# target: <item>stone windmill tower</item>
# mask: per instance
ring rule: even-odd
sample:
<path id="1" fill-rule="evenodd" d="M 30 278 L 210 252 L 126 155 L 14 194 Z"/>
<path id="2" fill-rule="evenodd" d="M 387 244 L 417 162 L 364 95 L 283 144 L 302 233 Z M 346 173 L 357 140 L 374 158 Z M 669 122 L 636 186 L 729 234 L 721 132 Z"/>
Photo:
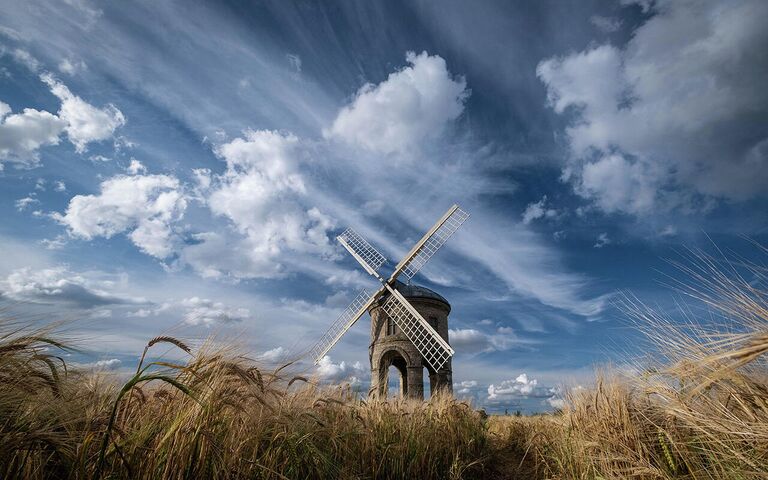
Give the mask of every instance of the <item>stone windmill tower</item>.
<path id="1" fill-rule="evenodd" d="M 451 307 L 447 300 L 432 290 L 410 284 L 410 280 L 442 246 L 470 215 L 454 204 L 397 265 L 387 280 L 377 270 L 386 262 L 386 258 L 350 228 L 336 238 L 371 276 L 376 278 L 382 285 L 373 295 L 363 290 L 322 336 L 310 351 L 316 365 L 359 318 L 368 312 L 372 317 L 370 355 L 372 374 L 371 395 L 376 396 L 386 395 L 388 370 L 393 365 L 400 373 L 400 393 L 411 398 L 423 399 L 423 368 L 428 369 L 431 392 L 452 387 L 451 358 L 454 352 L 448 343 L 448 316 Z M 396 279 L 402 274 L 408 278 L 408 285 Z"/>
<path id="2" fill-rule="evenodd" d="M 388 377 L 390 367 L 395 367 L 399 375 L 400 384 L 399 395 L 417 399 L 424 399 L 424 382 L 423 371 L 426 366 L 431 395 L 441 389 L 452 392 L 452 367 L 450 358 L 439 370 L 434 370 L 423 358 L 418 349 L 401 330 L 396 323 L 381 307 L 386 298 L 382 298 L 369 309 L 371 320 L 371 343 L 369 349 L 372 382 L 371 393 L 379 397 L 387 397 Z M 437 293 L 425 287 L 410 285 L 397 281 L 394 288 L 403 295 L 435 331 L 447 342 L 448 338 L 448 317 L 451 307 L 447 300 Z"/>

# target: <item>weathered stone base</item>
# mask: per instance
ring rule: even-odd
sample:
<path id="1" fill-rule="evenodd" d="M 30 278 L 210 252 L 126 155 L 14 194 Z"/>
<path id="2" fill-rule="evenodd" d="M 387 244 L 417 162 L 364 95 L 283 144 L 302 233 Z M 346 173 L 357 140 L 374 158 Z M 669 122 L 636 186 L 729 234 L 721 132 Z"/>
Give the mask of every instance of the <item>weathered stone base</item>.
<path id="1" fill-rule="evenodd" d="M 374 305 L 370 311 L 372 322 L 371 330 L 372 340 L 369 350 L 371 366 L 371 397 L 386 398 L 388 385 L 387 379 L 390 367 L 394 366 L 398 370 L 401 381 L 399 395 L 420 400 L 424 398 L 424 369 L 427 369 L 431 395 L 440 390 L 446 390 L 452 394 L 452 367 L 450 359 L 443 368 L 436 372 L 427 366 L 417 348 L 400 332 L 390 323 L 389 327 L 387 315 L 381 310 L 380 305 Z M 441 337 L 448 341 L 448 316 L 451 307 L 445 302 L 434 298 L 406 297 L 417 311 L 432 324 Z"/>

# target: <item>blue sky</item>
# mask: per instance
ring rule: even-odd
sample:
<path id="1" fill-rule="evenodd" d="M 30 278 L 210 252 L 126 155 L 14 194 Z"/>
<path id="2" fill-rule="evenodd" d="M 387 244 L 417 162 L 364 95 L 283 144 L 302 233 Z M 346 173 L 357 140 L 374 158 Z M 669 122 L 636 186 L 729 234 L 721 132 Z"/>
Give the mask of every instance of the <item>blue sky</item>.
<path id="1" fill-rule="evenodd" d="M 719 247 L 747 257 L 756 253 L 744 236 L 766 244 L 768 176 L 768 28 L 768 4 L 762 1 L 478 2 L 113 2 L 0 1 L 0 297 L 22 316 L 73 320 L 66 328 L 84 349 L 75 361 L 117 370 L 130 368 L 148 338 L 167 332 L 197 343 L 209 335 L 236 342 L 265 362 L 278 362 L 314 341 L 362 287 L 376 287 L 333 239 L 350 225 L 395 262 L 452 203 L 459 203 L 472 217 L 413 281 L 439 291 L 453 303 L 450 321 L 456 391 L 493 410 L 550 408 L 559 385 L 585 383 L 597 363 L 623 364 L 641 353 L 638 337 L 614 303 L 619 291 L 630 291 L 646 302 L 673 311 L 674 294 L 660 282 L 673 269 L 664 261 L 686 247 Z M 318 369 L 304 367 L 326 381 L 368 382 L 367 317 L 350 331 Z"/>

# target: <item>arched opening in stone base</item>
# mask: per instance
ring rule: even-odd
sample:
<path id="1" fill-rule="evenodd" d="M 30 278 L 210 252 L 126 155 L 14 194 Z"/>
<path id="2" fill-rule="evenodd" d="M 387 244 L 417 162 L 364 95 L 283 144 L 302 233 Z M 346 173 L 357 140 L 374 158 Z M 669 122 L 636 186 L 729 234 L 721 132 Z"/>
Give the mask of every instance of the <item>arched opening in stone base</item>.
<path id="1" fill-rule="evenodd" d="M 383 388 L 381 393 L 385 398 L 398 397 L 404 397 L 408 395 L 408 375 L 407 360 L 396 350 L 390 350 L 383 355 L 379 366 L 379 373 L 381 376 L 380 384 Z"/>
<path id="2" fill-rule="evenodd" d="M 387 384 L 387 397 L 390 398 L 404 396 L 407 385 L 407 380 L 400 370 L 395 365 L 391 365 L 388 369 Z"/>
<path id="3" fill-rule="evenodd" d="M 434 392 L 435 393 L 438 386 L 437 381 L 437 377 L 435 372 L 429 365 L 425 365 L 427 373 L 427 381 L 424 382 L 424 400 L 430 399 Z"/>
<path id="4" fill-rule="evenodd" d="M 437 391 L 445 390 L 449 393 L 452 393 L 450 373 L 445 370 L 441 370 L 438 372 L 433 369 L 427 364 L 426 367 L 428 379 L 425 383 L 425 388 L 424 386 L 425 393 L 424 398 L 427 399 L 439 392 Z M 428 390 L 429 394 L 426 394 Z"/>

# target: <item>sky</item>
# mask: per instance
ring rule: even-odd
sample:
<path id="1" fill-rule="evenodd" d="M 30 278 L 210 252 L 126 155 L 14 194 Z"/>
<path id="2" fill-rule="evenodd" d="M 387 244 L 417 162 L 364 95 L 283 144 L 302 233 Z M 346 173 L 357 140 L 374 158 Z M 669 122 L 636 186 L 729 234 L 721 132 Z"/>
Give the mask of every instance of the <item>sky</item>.
<path id="1" fill-rule="evenodd" d="M 362 289 L 377 286 L 334 239 L 351 226 L 387 256 L 389 270 L 454 202 L 472 215 L 459 231 L 412 281 L 442 293 L 453 305 L 449 321 L 456 394 L 492 411 L 542 411 L 561 405 L 562 388 L 587 383 L 598 364 L 622 365 L 643 354 L 642 341 L 617 300 L 628 293 L 674 316 L 677 295 L 663 281 L 675 271 L 669 262 L 689 248 L 717 249 L 749 258 L 757 253 L 750 240 L 768 244 L 768 4 L 763 1 L 501 1 L 257 2 L 37 0 L 0 2 L 0 303 L 21 319 L 66 321 L 66 332 L 81 348 L 72 360 L 93 369 L 130 371 L 149 338 L 169 333 L 199 346 L 207 337 L 236 344 L 265 365 L 277 365 L 310 346 Z M 347 382 L 367 392 L 369 319 L 366 315 L 317 366 L 299 364 L 321 382 Z"/>

